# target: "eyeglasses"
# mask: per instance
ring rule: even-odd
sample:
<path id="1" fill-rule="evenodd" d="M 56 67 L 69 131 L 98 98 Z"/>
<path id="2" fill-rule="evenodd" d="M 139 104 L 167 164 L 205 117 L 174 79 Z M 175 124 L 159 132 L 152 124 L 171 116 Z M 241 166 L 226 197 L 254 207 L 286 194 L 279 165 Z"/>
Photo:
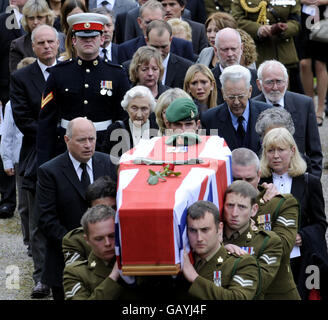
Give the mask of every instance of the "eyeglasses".
<path id="1" fill-rule="evenodd" d="M 264 84 L 269 87 L 273 87 L 276 83 L 277 87 L 280 87 L 284 85 L 286 81 L 284 80 L 279 79 L 277 80 L 268 80 L 264 81 Z"/>
<path id="2" fill-rule="evenodd" d="M 235 95 L 227 96 L 225 97 L 232 102 L 236 100 L 234 99 L 239 99 L 237 100 L 242 101 L 245 97 L 249 97 L 248 96 L 247 94 L 243 94 L 239 95 Z"/>

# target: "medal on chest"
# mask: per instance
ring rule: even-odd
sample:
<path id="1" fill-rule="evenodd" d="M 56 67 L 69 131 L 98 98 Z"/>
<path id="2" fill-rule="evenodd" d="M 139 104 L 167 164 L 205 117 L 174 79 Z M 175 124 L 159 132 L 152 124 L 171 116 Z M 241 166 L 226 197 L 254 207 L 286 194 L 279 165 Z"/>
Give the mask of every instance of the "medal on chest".
<path id="1" fill-rule="evenodd" d="M 214 284 L 218 287 L 221 287 L 221 278 L 222 272 L 220 271 L 214 271 L 213 274 L 213 280 Z"/>
<path id="2" fill-rule="evenodd" d="M 106 95 L 111 96 L 112 94 L 112 81 L 110 81 L 102 80 L 100 84 L 101 89 L 100 90 L 100 94 L 102 95 Z"/>
<path id="3" fill-rule="evenodd" d="M 258 216 L 257 221 L 258 219 L 258 224 L 260 228 L 265 230 L 267 231 L 271 231 L 271 215 L 269 214 L 264 214 L 266 215 L 262 215 Z"/>

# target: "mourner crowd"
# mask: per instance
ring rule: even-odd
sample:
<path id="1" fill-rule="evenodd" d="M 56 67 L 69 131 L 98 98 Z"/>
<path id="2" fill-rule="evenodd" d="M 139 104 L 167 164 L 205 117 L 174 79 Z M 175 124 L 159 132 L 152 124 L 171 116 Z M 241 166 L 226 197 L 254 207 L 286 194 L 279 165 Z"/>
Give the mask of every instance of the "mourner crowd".
<path id="1" fill-rule="evenodd" d="M 311 26 L 328 18 L 328 0 L 159 0 L 3 0 L 0 6 L 0 81 L 1 118 L 0 219 L 11 219 L 16 211 L 21 219 L 23 241 L 34 264 L 32 298 L 44 298 L 51 294 L 54 300 L 73 299 L 254 299 L 303 300 L 328 298 L 328 258 L 325 237 L 327 225 L 321 181 L 323 157 L 318 127 L 323 125 L 328 81 L 327 72 L 328 30 L 322 39 Z M 122 155 L 145 139 L 185 133 L 223 137 L 231 152 L 231 169 L 233 181 L 224 192 L 223 208 L 202 199 L 188 207 L 186 221 L 190 252 L 184 251 L 179 274 L 175 276 L 135 276 L 133 283 L 126 280 L 116 260 L 115 251 L 115 223 L 119 160 Z M 308 286 L 308 265 L 316 265 L 320 271 L 319 286 Z M 312 98 L 317 94 L 317 107 Z"/>

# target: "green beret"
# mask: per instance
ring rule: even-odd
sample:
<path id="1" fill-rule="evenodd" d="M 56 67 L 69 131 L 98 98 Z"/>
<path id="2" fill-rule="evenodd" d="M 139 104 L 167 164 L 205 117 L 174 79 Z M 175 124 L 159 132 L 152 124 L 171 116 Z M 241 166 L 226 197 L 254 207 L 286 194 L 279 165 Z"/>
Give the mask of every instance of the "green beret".
<path id="1" fill-rule="evenodd" d="M 170 104 L 166 110 L 166 117 L 168 121 L 168 122 L 172 123 L 180 121 L 193 120 L 197 118 L 198 114 L 198 109 L 194 102 L 191 99 L 187 98 L 177 98 Z"/>

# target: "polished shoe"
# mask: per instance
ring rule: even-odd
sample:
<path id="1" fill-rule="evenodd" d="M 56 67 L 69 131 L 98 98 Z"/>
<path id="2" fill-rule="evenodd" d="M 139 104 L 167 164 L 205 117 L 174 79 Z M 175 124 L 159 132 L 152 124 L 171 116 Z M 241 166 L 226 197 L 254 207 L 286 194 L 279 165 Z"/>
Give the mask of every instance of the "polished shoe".
<path id="1" fill-rule="evenodd" d="M 5 219 L 10 218 L 14 216 L 14 211 L 10 210 L 8 206 L 5 205 L 0 208 L 0 219 Z"/>
<path id="2" fill-rule="evenodd" d="M 42 282 L 37 282 L 37 283 L 33 289 L 31 295 L 32 299 L 33 298 L 39 299 L 47 297 L 50 293 L 50 289 L 49 288 L 47 285 L 40 283 Z"/>

